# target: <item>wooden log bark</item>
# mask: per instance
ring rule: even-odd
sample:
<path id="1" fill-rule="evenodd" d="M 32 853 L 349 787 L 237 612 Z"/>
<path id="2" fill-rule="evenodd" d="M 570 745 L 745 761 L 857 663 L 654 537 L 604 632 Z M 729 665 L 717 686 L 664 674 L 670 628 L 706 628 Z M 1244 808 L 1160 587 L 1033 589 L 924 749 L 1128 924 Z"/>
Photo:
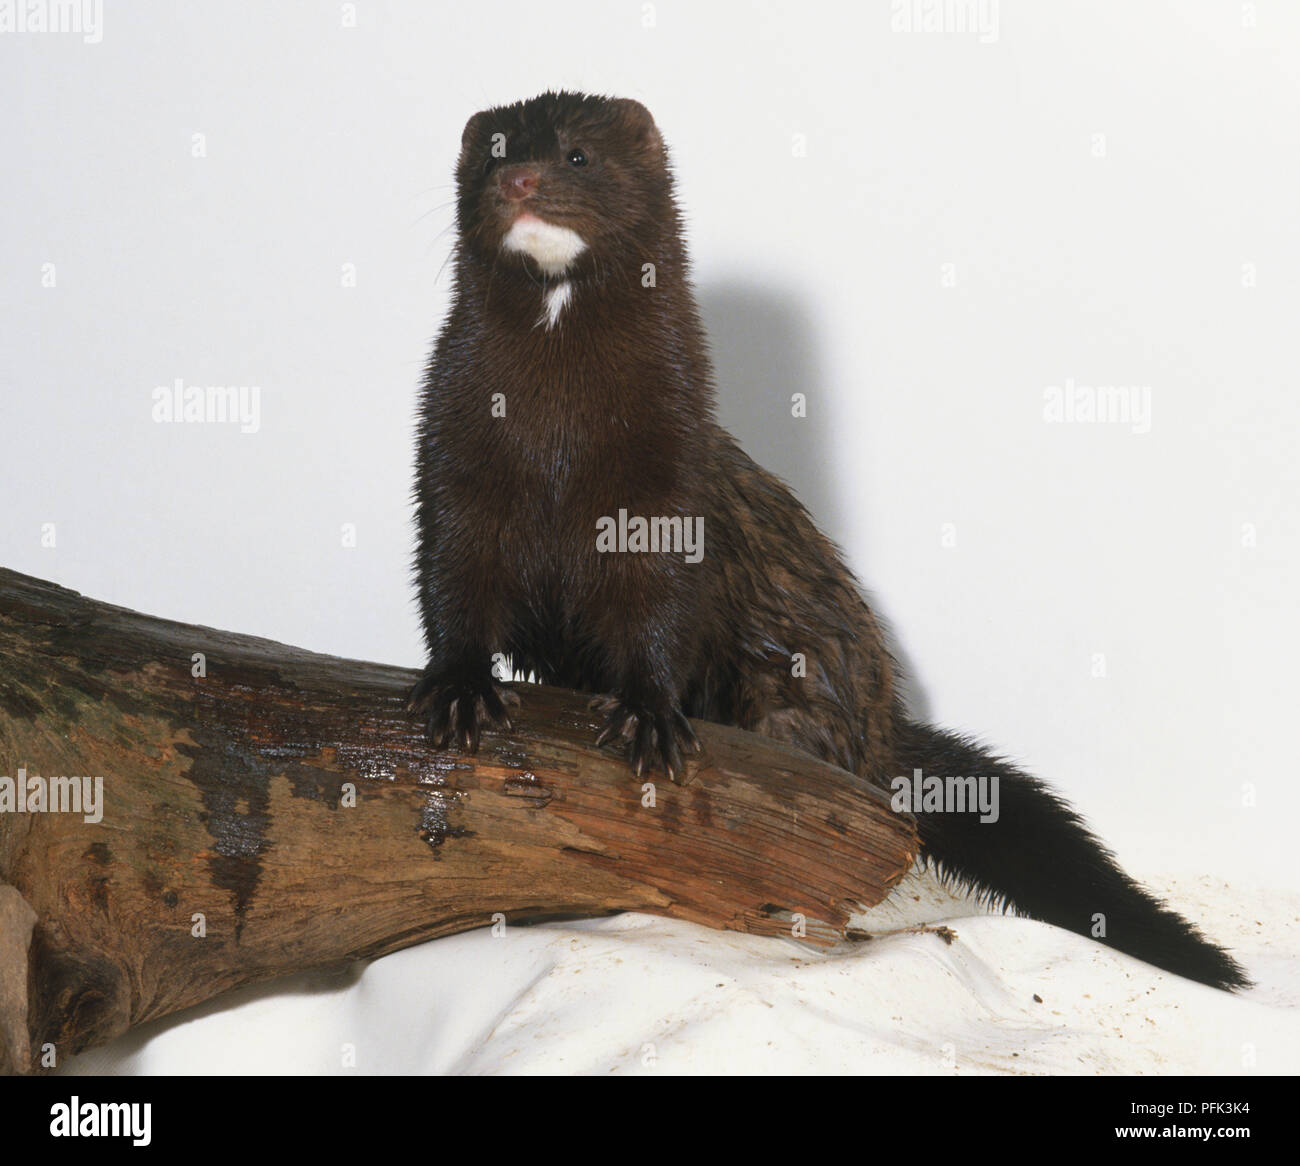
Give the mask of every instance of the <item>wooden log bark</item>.
<path id="1" fill-rule="evenodd" d="M 638 781 L 615 751 L 594 748 L 600 720 L 580 694 L 523 684 L 512 731 L 487 735 L 476 757 L 432 750 L 403 706 L 415 671 L 318 655 L 270 641 L 147 617 L 11 571 L 0 572 L 0 1070 L 35 1071 L 140 1024 L 258 979 L 392 951 L 431 938 L 492 923 L 640 910 L 746 932 L 787 935 L 802 917 L 810 942 L 842 940 L 850 910 L 880 901 L 910 866 L 917 848 L 914 824 L 864 781 L 771 740 L 722 726 L 696 723 L 703 750 L 678 786 L 655 774 Z"/>

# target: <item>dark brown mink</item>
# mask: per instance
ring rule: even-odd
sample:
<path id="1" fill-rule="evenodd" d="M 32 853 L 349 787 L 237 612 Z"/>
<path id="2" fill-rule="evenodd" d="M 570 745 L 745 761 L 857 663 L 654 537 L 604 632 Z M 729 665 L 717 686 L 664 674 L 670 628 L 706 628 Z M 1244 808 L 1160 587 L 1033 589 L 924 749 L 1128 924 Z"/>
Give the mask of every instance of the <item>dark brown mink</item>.
<path id="1" fill-rule="evenodd" d="M 453 302 L 427 367 L 421 398 L 415 491 L 418 537 L 415 569 L 429 664 L 410 697 L 436 746 L 476 750 L 483 729 L 506 724 L 515 693 L 494 682 L 492 661 L 505 656 L 515 672 L 596 694 L 607 721 L 599 740 L 623 749 L 638 776 L 656 766 L 674 777 L 696 742 L 687 717 L 730 724 L 790 743 L 887 788 L 897 774 L 996 777 L 1001 807 L 996 823 L 962 811 L 917 813 L 923 853 L 946 876 L 1012 909 L 1084 934 L 1179 974 L 1227 989 L 1249 983 L 1236 962 L 1128 877 L 1072 810 L 1043 784 L 965 738 L 912 721 L 903 706 L 882 631 L 839 553 L 784 484 L 755 464 L 715 422 L 712 369 L 689 274 L 667 149 L 648 109 L 632 100 L 556 92 L 475 114 L 465 127 L 457 172 L 457 232 Z M 693 522 L 703 550 L 602 551 L 597 535 L 620 516 Z"/>

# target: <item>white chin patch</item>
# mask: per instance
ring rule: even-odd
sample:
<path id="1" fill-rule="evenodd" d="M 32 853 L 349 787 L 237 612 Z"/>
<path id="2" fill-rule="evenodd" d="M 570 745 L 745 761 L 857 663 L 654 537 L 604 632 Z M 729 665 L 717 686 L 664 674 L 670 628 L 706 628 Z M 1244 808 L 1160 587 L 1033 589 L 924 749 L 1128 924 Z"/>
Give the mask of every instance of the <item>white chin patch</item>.
<path id="1" fill-rule="evenodd" d="M 547 275 L 561 275 L 586 248 L 586 244 L 577 233 L 568 228 L 549 224 L 535 218 L 514 222 L 501 244 L 506 251 L 523 253 L 531 257 Z"/>

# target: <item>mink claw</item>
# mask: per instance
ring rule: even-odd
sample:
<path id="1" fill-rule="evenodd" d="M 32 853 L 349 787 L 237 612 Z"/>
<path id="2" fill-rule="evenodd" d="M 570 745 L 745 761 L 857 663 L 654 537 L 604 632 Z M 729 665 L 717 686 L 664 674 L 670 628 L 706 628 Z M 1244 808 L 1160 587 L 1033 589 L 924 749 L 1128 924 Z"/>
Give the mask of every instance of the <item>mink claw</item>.
<path id="1" fill-rule="evenodd" d="M 672 781 L 677 781 L 684 768 L 682 752 L 699 753 L 700 745 L 689 723 L 680 709 L 656 712 L 647 707 L 626 703 L 614 697 L 602 697 L 591 700 L 590 709 L 605 711 L 607 721 L 595 740 L 598 748 L 621 740 L 626 741 L 626 758 L 633 772 L 638 778 L 659 767 Z"/>
<path id="2" fill-rule="evenodd" d="M 436 749 L 456 748 L 467 754 L 477 753 L 481 743 L 481 735 L 484 730 L 508 731 L 513 727 L 506 707 L 517 707 L 520 702 L 518 696 L 489 682 L 486 687 L 478 683 L 454 680 L 440 682 L 426 674 L 414 687 L 408 700 L 408 709 L 425 714 L 425 732 L 427 738 Z"/>

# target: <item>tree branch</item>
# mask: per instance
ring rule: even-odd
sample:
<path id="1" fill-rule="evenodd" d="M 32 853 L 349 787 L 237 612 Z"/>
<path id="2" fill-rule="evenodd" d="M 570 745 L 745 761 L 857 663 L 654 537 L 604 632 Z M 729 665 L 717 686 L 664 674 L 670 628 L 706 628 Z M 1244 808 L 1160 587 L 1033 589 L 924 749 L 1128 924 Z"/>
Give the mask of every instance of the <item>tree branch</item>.
<path id="1" fill-rule="evenodd" d="M 432 750 L 403 708 L 414 671 L 318 655 L 274 642 L 146 617 L 10 571 L 0 570 L 0 886 L 0 1070 L 25 1072 L 108 1040 L 134 1026 L 255 980 L 392 951 L 430 938 L 489 924 L 639 910 L 740 931 L 788 935 L 798 915 L 815 944 L 840 941 L 850 910 L 879 901 L 911 865 L 917 847 L 914 826 L 864 781 L 764 737 L 697 722 L 704 753 L 690 763 L 681 787 L 653 774 L 646 790 L 616 753 L 593 748 L 600 722 L 579 694 L 524 684 L 512 732 L 488 735 L 474 758 Z"/>

